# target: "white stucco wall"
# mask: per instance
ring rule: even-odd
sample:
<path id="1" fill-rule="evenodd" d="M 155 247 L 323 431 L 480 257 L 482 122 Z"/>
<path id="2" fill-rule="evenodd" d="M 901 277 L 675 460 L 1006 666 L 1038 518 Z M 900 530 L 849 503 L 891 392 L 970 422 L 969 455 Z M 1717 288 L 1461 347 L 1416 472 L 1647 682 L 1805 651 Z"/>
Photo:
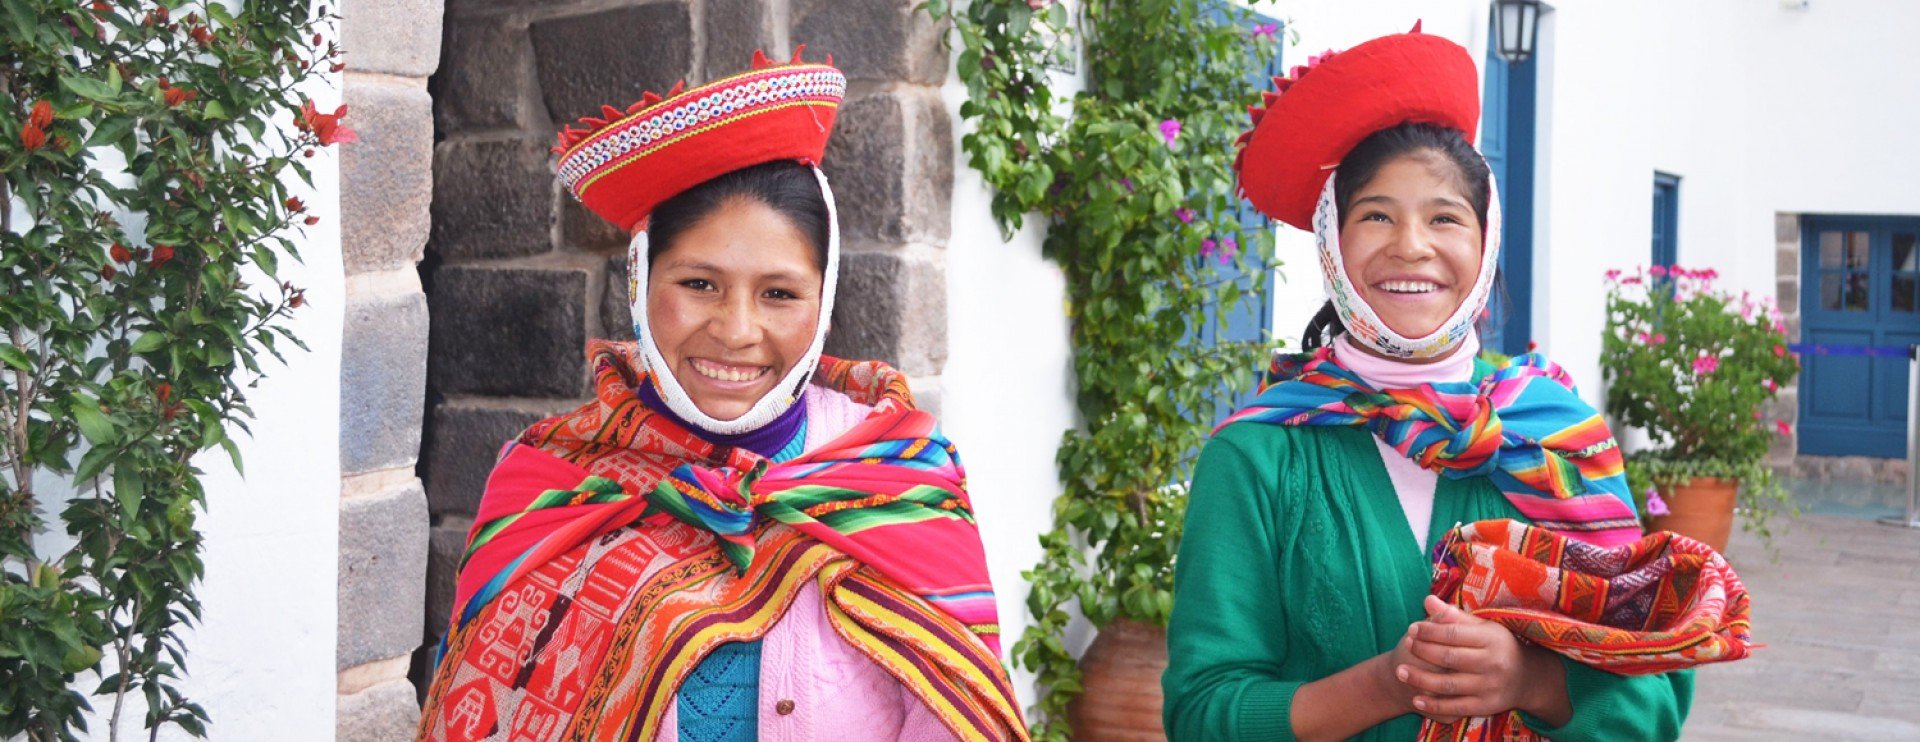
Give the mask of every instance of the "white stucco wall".
<path id="1" fill-rule="evenodd" d="M 287 324 L 309 348 L 308 352 L 283 342 L 284 366 L 266 355 L 260 358 L 265 377 L 245 394 L 255 414 L 250 433 L 230 429 L 241 451 L 245 473 L 242 477 L 223 448 L 203 453 L 192 462 L 202 470 L 207 503 L 198 525 L 204 537 L 205 578 L 194 590 L 202 605 L 202 623 L 184 634 L 188 669 L 181 690 L 210 714 L 209 738 L 241 740 L 332 740 L 335 714 L 336 577 L 339 480 L 339 379 L 345 300 L 344 271 L 340 252 L 338 146 L 304 161 L 312 170 L 314 186 L 310 191 L 294 177 L 286 182 L 322 221 L 296 240 L 303 261 L 281 260 L 280 278 L 306 290 L 306 303 Z M 94 697 L 88 739 L 108 740 L 112 697 Z M 122 712 L 121 734 L 143 738 L 144 704 L 136 692 Z M 323 111 L 339 105 L 338 75 L 306 89 Z M 174 727 L 168 727 L 161 739 L 191 739 Z M 90 690 L 99 680 L 86 676 L 77 685 Z M 259 278 L 246 279 L 263 289 L 276 285 Z"/>
<path id="2" fill-rule="evenodd" d="M 961 451 L 979 520 L 998 605 L 1004 646 L 1008 652 L 1029 623 L 1026 606 L 1027 584 L 1019 575 L 1041 559 L 1038 537 L 1052 527 L 1051 504 L 1062 490 L 1053 458 L 1064 432 L 1078 422 L 1071 396 L 1073 387 L 1063 273 L 1041 254 L 1045 220 L 1030 216 L 1024 228 L 1004 242 L 989 210 L 990 192 L 957 141 L 965 126 L 957 113 L 967 91 L 952 71 L 942 92 L 956 134 L 951 234 L 947 248 L 948 362 L 943 372 L 942 425 Z M 1017 670 L 1014 679 L 1023 707 L 1033 702 L 1032 674 Z M 1058 82 L 1068 94 L 1081 86 L 1078 77 L 1064 76 Z"/>
<path id="3" fill-rule="evenodd" d="M 1646 264 L 1650 255 L 1652 172 L 1680 175 L 1679 262 L 1720 271 L 1723 287 L 1769 296 L 1775 292 L 1774 213 L 1920 214 L 1920 149 L 1909 145 L 1911 123 L 1920 113 L 1920 69 L 1902 41 L 1920 33 L 1920 8 L 1897 0 L 1816 0 L 1803 10 L 1776 2 L 1619 0 L 1563 0 L 1543 20 L 1540 39 L 1534 291 L 1535 340 L 1581 382 L 1584 396 L 1599 401 L 1598 367 L 1605 269 Z M 1363 7 L 1296 0 L 1257 4 L 1264 12 L 1293 21 L 1302 41 L 1289 51 L 1289 64 L 1327 48 L 1341 49 L 1425 19 L 1423 31 L 1450 37 L 1484 60 L 1486 0 L 1369 2 Z M 1277 294 L 1276 333 L 1292 340 L 1319 304 L 1318 277 L 1302 273 Z M 1312 239 L 1283 226 L 1280 253 L 1292 266 L 1311 268 Z"/>
<path id="4" fill-rule="evenodd" d="M 203 624 L 187 637 L 191 673 L 183 689 L 209 711 L 211 739 L 332 740 L 334 724 L 339 472 L 339 381 L 345 293 L 338 224 L 339 185 L 336 147 L 310 161 L 316 189 L 303 199 L 323 221 L 309 230 L 299 249 L 305 263 L 282 267 L 282 278 L 306 289 L 307 304 L 297 311 L 289 326 L 311 349 L 291 348 L 285 365 L 263 360 L 266 378 L 247 395 L 256 414 L 251 437 L 234 430 L 246 468 L 242 477 L 222 450 L 199 455 L 194 462 L 206 472 L 207 511 L 200 522 L 205 538 L 206 577 L 197 592 L 203 603 Z M 327 111 L 337 104 L 338 90 L 315 91 Z"/>

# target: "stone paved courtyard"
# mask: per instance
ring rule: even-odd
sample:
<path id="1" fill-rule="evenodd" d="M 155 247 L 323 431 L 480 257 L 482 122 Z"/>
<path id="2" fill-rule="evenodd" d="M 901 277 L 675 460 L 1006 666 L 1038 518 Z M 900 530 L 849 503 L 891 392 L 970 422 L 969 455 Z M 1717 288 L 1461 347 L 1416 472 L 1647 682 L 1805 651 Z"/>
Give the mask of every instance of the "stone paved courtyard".
<path id="1" fill-rule="evenodd" d="M 1892 513 L 1905 496 L 1892 485 L 1854 489 L 1794 481 L 1795 496 L 1804 514 L 1777 536 L 1778 560 L 1769 560 L 1757 535 L 1738 532 L 1728 550 L 1754 598 L 1755 638 L 1767 646 L 1749 660 L 1699 670 L 1697 696 L 1683 738 L 1689 740 L 1920 740 L 1920 532 L 1877 524 L 1869 516 Z"/>

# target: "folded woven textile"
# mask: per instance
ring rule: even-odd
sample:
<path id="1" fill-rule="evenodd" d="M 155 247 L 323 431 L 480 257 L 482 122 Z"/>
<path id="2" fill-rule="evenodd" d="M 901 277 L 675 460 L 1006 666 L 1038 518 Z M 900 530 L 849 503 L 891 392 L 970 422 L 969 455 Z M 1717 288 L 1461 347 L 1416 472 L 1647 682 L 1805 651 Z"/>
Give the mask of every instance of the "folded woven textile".
<path id="1" fill-rule="evenodd" d="M 1433 594 L 1473 615 L 1503 625 L 1521 639 L 1591 667 L 1623 675 L 1653 674 L 1745 658 L 1752 650 L 1749 595 L 1726 559 L 1702 543 L 1667 531 L 1650 534 L 1635 542 L 1606 549 L 1513 520 L 1490 520 L 1455 527 L 1437 547 Z M 1531 740 L 1544 738 L 1526 727 L 1517 711 L 1498 716 L 1469 718 L 1450 724 L 1424 723 L 1419 740 Z"/>

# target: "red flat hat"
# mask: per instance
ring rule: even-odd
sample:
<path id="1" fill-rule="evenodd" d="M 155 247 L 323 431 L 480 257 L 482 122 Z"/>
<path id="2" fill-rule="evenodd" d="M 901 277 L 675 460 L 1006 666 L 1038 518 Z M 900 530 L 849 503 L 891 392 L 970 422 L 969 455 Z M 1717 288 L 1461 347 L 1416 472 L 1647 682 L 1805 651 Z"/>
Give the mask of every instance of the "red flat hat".
<path id="1" fill-rule="evenodd" d="M 1328 176 L 1352 148 L 1374 132 L 1409 122 L 1431 123 L 1460 131 L 1473 143 L 1479 118 L 1478 74 L 1471 56 L 1463 47 L 1442 37 L 1420 33 L 1418 23 L 1411 32 L 1373 39 L 1344 52 L 1328 52 L 1294 68 L 1289 78 L 1275 78 L 1276 91 L 1265 95 L 1265 107 L 1250 107 L 1254 127 L 1239 139 L 1244 146 L 1234 161 L 1242 195 L 1264 214 L 1310 232 L 1315 206 Z"/>
<path id="2" fill-rule="evenodd" d="M 683 91 L 679 84 L 663 98 L 651 92 L 624 111 L 603 106 L 603 117 L 581 119 L 585 131 L 569 126 L 559 134 L 558 177 L 588 209 L 631 234 L 658 204 L 694 186 L 731 171 L 784 159 L 816 165 L 821 161 L 839 105 L 845 95 L 846 79 L 828 56 L 826 64 L 805 63 L 797 50 L 791 63 L 776 64 L 757 51 L 751 71 Z"/>

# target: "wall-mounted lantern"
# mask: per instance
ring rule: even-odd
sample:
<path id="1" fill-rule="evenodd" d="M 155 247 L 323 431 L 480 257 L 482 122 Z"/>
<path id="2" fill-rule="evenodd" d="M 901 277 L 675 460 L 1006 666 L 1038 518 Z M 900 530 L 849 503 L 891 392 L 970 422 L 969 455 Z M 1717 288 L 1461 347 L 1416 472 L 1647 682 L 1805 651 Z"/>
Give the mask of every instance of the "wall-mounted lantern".
<path id="1" fill-rule="evenodd" d="M 1518 63 L 1526 61 L 1535 53 L 1542 5 L 1541 0 L 1494 0 L 1491 9 L 1494 17 L 1495 41 L 1499 56 L 1508 63 Z"/>

